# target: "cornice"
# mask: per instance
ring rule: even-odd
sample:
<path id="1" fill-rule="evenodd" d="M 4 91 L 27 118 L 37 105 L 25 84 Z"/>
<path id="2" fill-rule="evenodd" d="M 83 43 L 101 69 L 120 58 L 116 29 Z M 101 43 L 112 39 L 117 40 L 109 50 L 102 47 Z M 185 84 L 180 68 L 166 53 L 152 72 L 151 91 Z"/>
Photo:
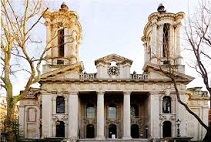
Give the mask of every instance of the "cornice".
<path id="1" fill-rule="evenodd" d="M 62 17 L 71 18 L 69 19 L 73 18 L 78 19 L 78 16 L 76 12 L 72 11 L 56 11 L 52 12 L 50 11 L 46 11 L 43 16 L 43 18 L 47 19 L 48 17 L 50 20 L 54 20 L 55 18 Z"/>
<path id="2" fill-rule="evenodd" d="M 41 79 L 40 82 L 41 82 L 46 79 L 48 80 L 52 80 L 49 78 L 55 78 L 57 75 L 67 73 L 65 72 L 71 71 L 75 71 L 73 70 L 81 72 L 84 70 L 84 66 L 82 62 L 78 62 L 72 65 L 64 66 L 63 68 L 59 68 L 50 72 L 47 72 L 41 75 Z"/>
<path id="3" fill-rule="evenodd" d="M 50 78 L 48 79 L 41 79 L 40 83 L 42 84 L 47 83 L 68 83 L 66 84 L 71 83 L 78 83 L 82 84 L 91 83 L 95 84 L 98 83 L 118 83 L 116 84 L 121 83 L 150 83 L 148 84 L 157 83 L 171 83 L 173 82 L 169 79 L 163 80 L 165 79 L 151 79 L 143 80 L 139 81 L 131 79 L 93 79 L 88 80 L 72 79 L 66 79 L 62 78 L 60 79 L 54 78 Z M 186 81 L 183 80 L 185 79 L 179 79 L 178 78 L 177 83 L 183 83 L 185 82 L 186 84 Z"/>
<path id="4" fill-rule="evenodd" d="M 160 21 L 165 19 L 169 19 L 173 21 L 177 21 L 175 22 L 180 23 L 181 20 L 185 17 L 185 13 L 184 12 L 172 13 L 163 13 L 155 12 L 151 14 L 148 17 L 148 22 L 145 26 L 144 28 L 143 35 L 141 38 L 141 39 L 144 43 L 147 37 L 147 33 L 150 27 L 154 24 Z"/>

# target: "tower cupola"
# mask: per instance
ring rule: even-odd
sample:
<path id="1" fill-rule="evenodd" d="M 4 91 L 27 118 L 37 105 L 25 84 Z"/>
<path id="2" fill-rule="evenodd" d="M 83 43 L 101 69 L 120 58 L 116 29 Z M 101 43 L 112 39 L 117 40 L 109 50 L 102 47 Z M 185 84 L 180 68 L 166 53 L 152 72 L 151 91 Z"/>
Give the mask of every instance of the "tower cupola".
<path id="1" fill-rule="evenodd" d="M 145 27 L 143 32 L 142 41 L 144 42 L 145 54 L 145 64 L 147 63 L 151 63 L 159 65 L 168 64 L 170 63 L 174 65 L 181 65 L 181 61 L 182 57 L 181 58 L 180 43 L 180 35 L 181 21 L 184 17 L 186 13 L 182 12 L 174 13 L 166 12 L 165 7 L 161 4 L 157 7 L 157 12 L 150 14 L 148 18 L 148 22 Z"/>
<path id="2" fill-rule="evenodd" d="M 77 13 L 73 11 L 71 11 L 65 3 L 62 3 L 61 8 L 57 11 L 52 12 L 50 11 L 45 12 L 44 16 L 43 16 L 46 21 L 45 23 L 46 27 L 46 36 L 47 52 L 46 54 L 47 64 L 52 66 L 65 65 L 69 65 L 74 64 L 80 61 L 79 56 L 79 46 L 82 36 L 81 37 L 82 30 L 81 26 L 79 22 Z"/>

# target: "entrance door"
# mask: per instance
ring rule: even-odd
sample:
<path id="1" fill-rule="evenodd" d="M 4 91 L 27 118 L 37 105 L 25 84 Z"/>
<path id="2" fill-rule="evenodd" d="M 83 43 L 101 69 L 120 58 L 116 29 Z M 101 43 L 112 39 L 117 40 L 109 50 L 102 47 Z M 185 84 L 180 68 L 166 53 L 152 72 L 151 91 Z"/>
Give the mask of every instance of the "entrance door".
<path id="1" fill-rule="evenodd" d="M 87 125 L 86 134 L 86 138 L 94 138 L 94 125 L 93 124 L 89 124 Z"/>
<path id="2" fill-rule="evenodd" d="M 139 138 L 139 126 L 136 124 L 132 124 L 131 127 L 131 137 L 134 138 Z"/>
<path id="3" fill-rule="evenodd" d="M 167 121 L 163 122 L 163 137 L 171 137 L 171 122 L 170 121 Z"/>
<path id="4" fill-rule="evenodd" d="M 65 137 L 65 126 L 63 121 L 57 121 L 56 124 L 56 137 Z"/>
<path id="5" fill-rule="evenodd" d="M 115 139 L 117 136 L 117 129 L 115 124 L 110 124 L 109 127 L 109 138 L 112 138 L 112 135 L 115 135 Z"/>

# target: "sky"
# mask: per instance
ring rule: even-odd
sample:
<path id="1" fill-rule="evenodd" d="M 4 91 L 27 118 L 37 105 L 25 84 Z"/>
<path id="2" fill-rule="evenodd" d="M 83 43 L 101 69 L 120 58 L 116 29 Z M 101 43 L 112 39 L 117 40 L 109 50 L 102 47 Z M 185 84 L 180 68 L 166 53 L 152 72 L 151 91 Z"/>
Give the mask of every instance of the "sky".
<path id="1" fill-rule="evenodd" d="M 82 34 L 83 38 L 80 47 L 80 58 L 83 62 L 85 67 L 86 72 L 90 73 L 92 72 L 96 72 L 96 69 L 94 65 L 95 60 L 104 56 L 114 53 L 125 57 L 133 60 L 133 64 L 131 68 L 131 72 L 135 71 L 141 74 L 144 63 L 144 58 L 143 43 L 141 39 L 143 32 L 144 27 L 148 20 L 147 18 L 151 13 L 156 12 L 158 5 L 162 2 L 168 12 L 175 12 L 183 11 L 187 14 L 197 3 L 197 1 L 191 2 L 191 3 L 187 0 L 145 0 L 147 1 L 139 0 L 76 0 L 54 0 L 56 1 L 50 0 L 52 1 L 46 1 L 44 5 L 48 6 L 51 11 L 58 10 L 63 2 L 68 6 L 70 10 L 77 12 L 79 16 L 79 20 L 82 26 Z"/>
<path id="2" fill-rule="evenodd" d="M 172 12 L 176 13 L 181 11 L 185 12 L 187 17 L 191 14 L 198 4 L 198 0 L 44 0 L 44 6 L 49 8 L 50 11 L 58 10 L 63 2 L 68 6 L 70 10 L 77 12 L 79 16 L 79 20 L 82 27 L 82 39 L 80 47 L 80 57 L 81 61 L 83 61 L 86 73 L 92 73 L 96 72 L 96 68 L 93 62 L 97 59 L 105 56 L 114 53 L 127 58 L 133 60 L 133 64 L 131 67 L 131 74 L 134 70 L 138 73 L 142 73 L 142 68 L 144 64 L 144 52 L 143 43 L 141 39 L 143 32 L 144 27 L 148 20 L 148 16 L 152 13 L 157 11 L 157 7 L 161 2 L 163 4 L 168 12 Z M 42 25 L 37 27 L 39 29 L 34 31 L 34 36 L 40 39 L 45 40 L 45 26 Z M 20 76 L 19 81 L 15 87 L 15 90 L 19 90 L 24 87 L 20 87 L 20 83 L 22 79 Z M 187 74 L 195 76 L 197 79 L 197 75 L 192 73 L 188 68 L 186 68 Z"/>

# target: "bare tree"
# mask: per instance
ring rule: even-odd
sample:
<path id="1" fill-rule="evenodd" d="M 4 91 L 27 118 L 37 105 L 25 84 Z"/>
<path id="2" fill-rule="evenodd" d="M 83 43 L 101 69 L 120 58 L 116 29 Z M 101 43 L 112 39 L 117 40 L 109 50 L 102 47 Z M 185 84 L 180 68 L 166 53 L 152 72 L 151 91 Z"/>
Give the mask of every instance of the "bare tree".
<path id="1" fill-rule="evenodd" d="M 199 5 L 198 9 L 196 11 L 193 16 L 189 17 L 185 28 L 185 34 L 187 38 L 187 42 L 190 48 L 190 50 L 193 54 L 195 59 L 195 63 L 194 66 L 192 66 L 201 77 L 203 80 L 204 85 L 211 96 L 211 94 L 210 79 L 211 67 L 210 69 L 211 63 L 211 1 L 209 0 L 203 0 Z M 209 126 L 205 126 L 201 125 L 207 130 L 207 133 L 204 139 L 204 141 L 211 141 L 211 108 L 209 111 Z M 211 106 L 211 98 L 210 100 L 210 108 Z"/>
<path id="2" fill-rule="evenodd" d="M 209 76 L 211 72 L 211 35 L 211 1 L 209 0 L 203 0 L 199 5 L 199 7 L 193 15 L 193 16 L 189 17 L 185 26 L 185 38 L 187 42 L 188 50 L 189 51 L 190 51 L 189 55 L 192 54 L 194 59 L 194 63 L 191 63 L 190 66 L 195 69 L 198 74 L 200 75 L 203 80 L 204 85 L 209 93 L 211 95 L 210 78 Z M 200 119 L 200 117 L 191 110 L 188 106 L 180 97 L 180 93 L 178 87 L 179 82 L 177 79 L 178 73 L 175 69 L 175 66 L 173 62 L 168 62 L 168 64 L 164 66 L 160 66 L 159 69 L 163 74 L 170 78 L 174 86 L 178 102 L 185 107 L 186 110 L 193 116 L 194 116 L 201 125 L 207 132 L 205 136 L 203 141 L 210 142 L 211 142 L 211 108 L 210 108 L 209 113 L 209 121 L 208 125 Z M 211 107 L 211 96 L 210 98 L 210 107 Z M 170 51 L 166 51 L 167 53 Z M 168 56 L 167 54 L 167 58 L 168 60 Z"/>
<path id="3" fill-rule="evenodd" d="M 5 90 L 7 103 L 7 111 L 5 123 L 6 127 L 5 131 L 7 135 L 7 142 L 14 142 L 15 140 L 14 136 L 15 136 L 13 129 L 13 124 L 15 117 L 15 106 L 18 101 L 24 99 L 30 89 L 31 85 L 39 81 L 41 72 L 40 70 L 40 66 L 43 59 L 44 54 L 47 49 L 43 47 L 39 53 L 40 53 L 37 58 L 32 51 L 32 43 L 37 42 L 33 38 L 32 34 L 35 28 L 41 20 L 42 16 L 47 9 L 45 10 L 42 9 L 42 0 L 33 0 L 35 1 L 30 0 L 22 1 L 17 2 L 8 0 L 1 0 L 1 57 L 0 61 L 2 69 L 1 76 L 1 88 Z M 14 85 L 18 80 L 13 76 L 20 73 L 27 77 L 25 84 L 25 88 L 18 94 L 14 94 Z"/>

